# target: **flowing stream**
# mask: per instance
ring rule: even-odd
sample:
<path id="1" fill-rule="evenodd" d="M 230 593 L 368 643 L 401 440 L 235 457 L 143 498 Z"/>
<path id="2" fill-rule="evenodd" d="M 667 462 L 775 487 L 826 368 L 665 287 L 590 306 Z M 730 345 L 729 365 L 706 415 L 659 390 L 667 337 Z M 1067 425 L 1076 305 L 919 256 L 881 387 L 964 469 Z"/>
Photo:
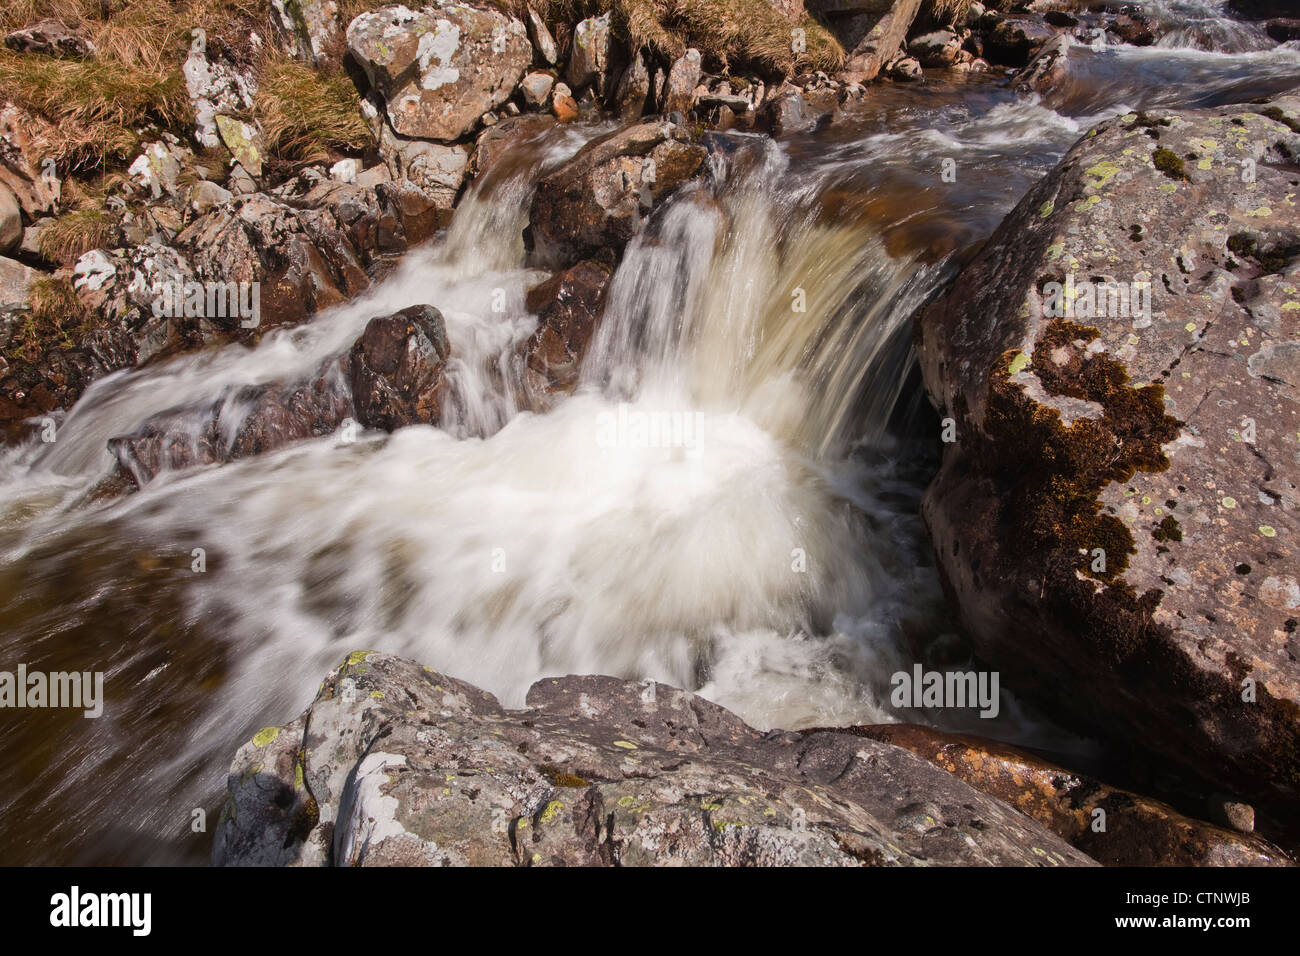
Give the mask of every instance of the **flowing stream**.
<path id="1" fill-rule="evenodd" d="M 526 268 L 521 235 L 533 181 L 610 126 L 571 126 L 522 144 L 464 198 L 448 231 L 364 296 L 258 344 L 195 355 L 97 381 L 61 423 L 56 443 L 8 450 L 0 468 L 0 667 L 105 672 L 105 714 L 92 721 L 71 710 L 10 711 L 1 741 L 0 862 L 103 863 L 204 862 L 233 751 L 262 726 L 288 722 L 309 703 L 321 678 L 351 650 L 370 648 L 406 655 L 521 705 L 529 684 L 548 674 L 601 673 L 687 686 L 764 728 L 922 720 L 1068 754 L 1091 747 L 1039 718 L 1004 687 L 999 717 L 899 711 L 889 705 L 889 675 L 918 663 L 966 668 L 971 661 L 946 610 L 918 508 L 940 447 L 909 357 L 911 318 L 1023 194 L 1096 119 L 1132 108 L 1243 101 L 1300 83 L 1300 51 L 1258 43 L 1253 28 L 1216 17 L 1221 5 L 1164 3 L 1161 16 L 1193 6 L 1206 15 L 1161 47 L 1079 47 L 1077 78 L 1054 109 L 989 77 L 872 88 L 864 102 L 825 130 L 778 144 L 748 133 L 719 136 L 707 182 L 683 189 L 653 215 L 618 267 L 578 390 L 541 415 L 524 409 L 505 372 L 511 353 L 535 326 L 523 293 L 546 275 Z M 422 302 L 442 310 L 453 349 L 451 415 L 443 426 L 320 438 L 232 464 L 161 475 L 138 493 L 105 503 L 89 495 L 113 464 L 104 444 L 155 413 L 228 394 L 243 384 L 300 379 L 350 346 L 370 318 Z M 209 833 L 191 832 L 193 809 L 206 810 Z M 955 160 L 955 182 L 940 177 L 943 160 Z M 206 570 L 192 571 L 194 549 L 204 549 Z"/>

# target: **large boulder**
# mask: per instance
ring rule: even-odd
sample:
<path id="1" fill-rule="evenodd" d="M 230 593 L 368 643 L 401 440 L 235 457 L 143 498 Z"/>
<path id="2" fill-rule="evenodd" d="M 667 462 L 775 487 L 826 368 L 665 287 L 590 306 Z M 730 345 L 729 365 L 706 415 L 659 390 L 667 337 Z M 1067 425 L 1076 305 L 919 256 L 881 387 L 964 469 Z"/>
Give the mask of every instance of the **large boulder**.
<path id="1" fill-rule="evenodd" d="M 611 13 L 606 13 L 600 16 L 584 19 L 575 26 L 570 48 L 566 80 L 574 90 L 594 82 L 602 81 L 608 68 L 612 46 L 611 25 Z"/>
<path id="2" fill-rule="evenodd" d="M 567 677 L 538 681 L 528 693 L 526 710 L 506 710 L 491 694 L 407 660 L 363 650 L 326 678 L 310 708 L 288 726 L 264 728 L 238 751 L 228 778 L 228 798 L 215 835 L 212 860 L 216 865 L 540 865 L 635 866 L 656 865 L 1089 865 L 1093 861 L 1029 819 L 900 748 L 842 733 L 759 733 L 716 704 L 665 685 L 600 677 Z"/>
<path id="3" fill-rule="evenodd" d="M 576 155 L 539 182 L 531 205 L 529 235 L 540 260 L 562 265 L 584 258 L 619 253 L 654 205 L 702 171 L 706 150 L 692 141 L 687 130 L 668 122 L 652 121 L 625 128 L 587 143 Z"/>
<path id="4" fill-rule="evenodd" d="M 342 32 L 336 0 L 271 0 L 272 23 L 283 50 L 308 62 L 321 62 L 340 44 Z"/>
<path id="5" fill-rule="evenodd" d="M 1260 838 L 1187 816 L 1165 803 L 1106 784 L 1090 775 L 1069 770 L 1031 753 L 991 740 L 908 723 L 850 728 L 850 732 L 908 749 L 977 789 L 1010 804 L 1104 865 L 1130 866 L 1289 866 L 1292 862 L 1283 851 Z M 1250 807 L 1233 807 L 1249 820 Z"/>
<path id="6" fill-rule="evenodd" d="M 437 309 L 429 305 L 416 305 L 392 314 L 371 319 L 349 354 L 349 376 L 358 421 L 363 425 L 390 431 L 412 424 L 437 424 L 448 388 L 445 368 L 450 352 L 443 317 Z"/>
<path id="7" fill-rule="evenodd" d="M 389 6 L 358 16 L 347 28 L 347 47 L 363 69 L 372 87 L 385 97 L 387 115 L 395 131 L 405 136 L 453 142 L 474 128 L 482 116 L 508 99 L 531 62 L 534 52 L 523 23 L 492 8 L 477 8 L 459 3 L 413 11 L 404 6 Z"/>
<path id="8" fill-rule="evenodd" d="M 978 653 L 1051 712 L 1169 761 L 1258 806 L 1300 799 L 1300 467 L 1300 233 L 1294 212 L 1294 157 L 1300 154 L 1300 99 L 1261 105 L 1121 116 L 1097 126 L 1021 201 L 946 294 L 919 318 L 918 350 L 926 385 L 950 432 L 941 469 L 922 508 L 947 588 Z"/>

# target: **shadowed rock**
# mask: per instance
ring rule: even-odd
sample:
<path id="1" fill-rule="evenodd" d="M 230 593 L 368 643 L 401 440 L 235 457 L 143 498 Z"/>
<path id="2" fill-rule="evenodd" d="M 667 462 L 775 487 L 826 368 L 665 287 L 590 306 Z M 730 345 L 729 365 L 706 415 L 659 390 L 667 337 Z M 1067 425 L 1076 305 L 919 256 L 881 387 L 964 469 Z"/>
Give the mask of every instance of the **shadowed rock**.
<path id="1" fill-rule="evenodd" d="M 411 306 L 389 316 L 372 318 L 349 355 L 349 373 L 358 421 L 363 425 L 390 431 L 411 424 L 437 424 L 446 390 L 445 365 L 450 349 L 441 312 L 429 305 Z"/>

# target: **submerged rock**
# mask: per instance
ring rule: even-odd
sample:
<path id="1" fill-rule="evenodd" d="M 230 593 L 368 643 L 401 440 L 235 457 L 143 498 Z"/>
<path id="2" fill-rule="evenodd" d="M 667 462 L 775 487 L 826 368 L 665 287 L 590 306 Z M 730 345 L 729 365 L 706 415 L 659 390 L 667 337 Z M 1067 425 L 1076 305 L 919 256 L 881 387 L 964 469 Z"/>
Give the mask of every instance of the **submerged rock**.
<path id="1" fill-rule="evenodd" d="M 534 683 L 523 710 L 504 709 L 491 694 L 412 662 L 376 652 L 357 652 L 325 680 L 312 706 L 289 726 L 265 728 L 238 751 L 228 778 L 229 795 L 214 840 L 212 863 L 219 865 L 727 865 L 750 866 L 805 865 L 1090 865 L 1092 861 L 1033 821 L 898 747 L 841 733 L 759 733 L 716 704 L 665 685 L 600 677 L 563 677 Z"/>
<path id="2" fill-rule="evenodd" d="M 1098 125 L 1020 202 L 949 291 L 919 316 L 918 349 L 927 389 L 955 434 L 922 507 L 947 588 L 979 653 L 1050 712 L 1158 755 L 1260 808 L 1300 798 L 1300 510 L 1300 336 L 1300 236 L 1294 210 L 1295 156 L 1300 155 L 1300 100 L 1280 99 L 1269 105 L 1127 115 Z"/>
<path id="3" fill-rule="evenodd" d="M 451 4 L 414 11 L 404 6 L 388 6 L 359 16 L 347 27 L 347 47 L 365 72 L 372 87 L 385 97 L 387 115 L 396 133 L 406 136 L 453 142 L 476 127 L 484 114 L 502 104 L 511 95 L 532 60 L 533 50 L 523 23 L 494 9 Z"/>
<path id="4" fill-rule="evenodd" d="M 622 249 L 636 232 L 644 216 L 660 201 L 702 171 L 706 149 L 692 142 L 687 131 L 669 122 L 653 121 L 631 126 L 590 142 L 573 157 L 538 183 L 530 211 L 530 236 L 539 259 L 560 265 Z"/>

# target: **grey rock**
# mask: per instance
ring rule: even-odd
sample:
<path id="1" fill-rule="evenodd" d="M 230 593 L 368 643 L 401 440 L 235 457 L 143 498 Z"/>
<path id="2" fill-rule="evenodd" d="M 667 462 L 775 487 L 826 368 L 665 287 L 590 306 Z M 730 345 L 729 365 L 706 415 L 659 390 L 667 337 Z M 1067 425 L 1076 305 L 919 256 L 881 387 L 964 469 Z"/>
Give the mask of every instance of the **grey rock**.
<path id="1" fill-rule="evenodd" d="M 358 652 L 326 679 L 309 710 L 287 727 L 262 729 L 235 757 L 211 858 L 215 865 L 574 865 L 597 866 L 693 865 L 732 866 L 1092 865 L 1092 861 L 1038 824 L 898 747 L 840 733 L 758 733 L 733 714 L 699 697 L 664 685 L 602 677 L 566 677 L 538 681 L 528 693 L 527 710 L 505 710 L 491 694 L 412 662 L 376 652 Z"/>

